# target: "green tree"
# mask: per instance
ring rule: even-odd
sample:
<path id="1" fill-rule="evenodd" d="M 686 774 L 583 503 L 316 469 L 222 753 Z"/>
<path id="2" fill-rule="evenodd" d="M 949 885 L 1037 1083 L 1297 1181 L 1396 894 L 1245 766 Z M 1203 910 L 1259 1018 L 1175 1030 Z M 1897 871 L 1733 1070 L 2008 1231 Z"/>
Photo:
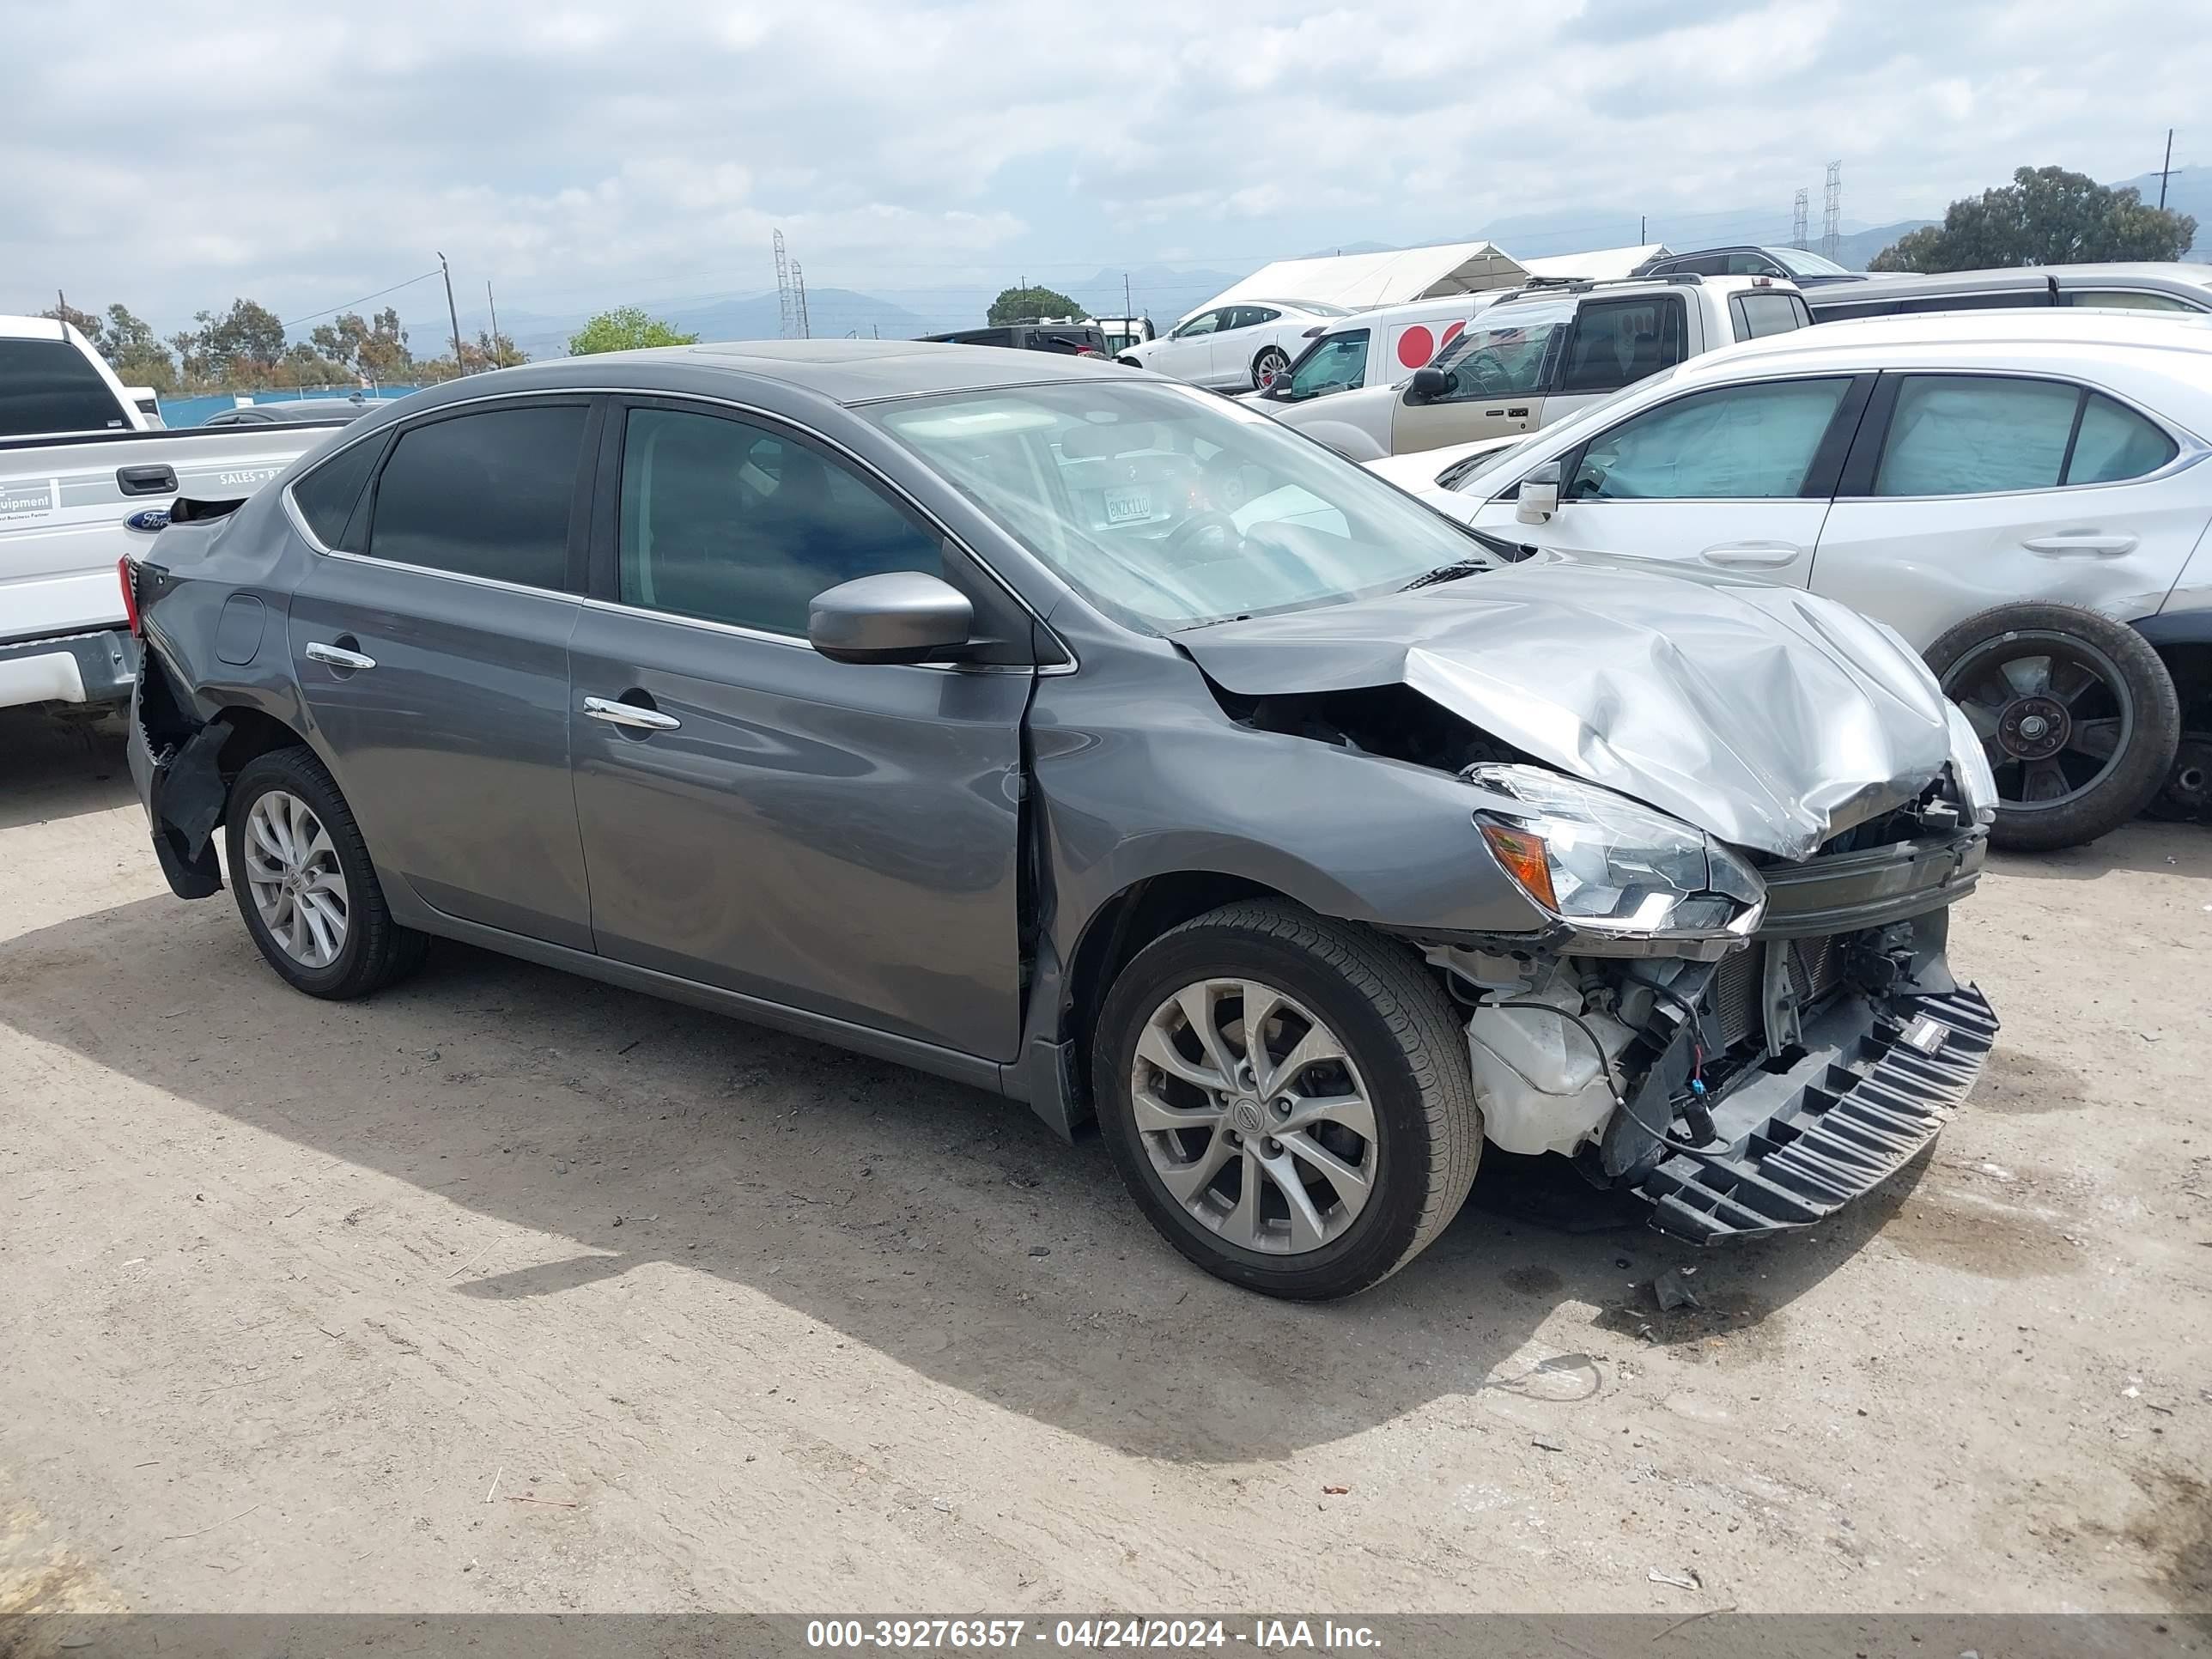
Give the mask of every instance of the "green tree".
<path id="1" fill-rule="evenodd" d="M 578 356 L 694 343 L 699 336 L 679 332 L 664 320 L 650 318 L 641 307 L 624 307 L 594 315 L 568 341 L 569 354 Z"/>
<path id="2" fill-rule="evenodd" d="M 103 349 L 103 323 L 97 315 L 82 311 L 62 301 L 40 313 L 40 316 L 64 322 L 76 328 L 95 349 Z"/>
<path id="3" fill-rule="evenodd" d="M 118 302 L 108 306 L 104 337 L 100 347 L 121 380 L 127 384 L 149 386 L 160 393 L 174 394 L 179 389 L 177 367 L 167 347 L 155 334 L 150 325 Z"/>
<path id="4" fill-rule="evenodd" d="M 1942 224 L 1911 232 L 1869 262 L 1871 270 L 1927 272 L 2027 265 L 2039 266 L 2111 260 L 2167 261 L 2179 258 L 2193 242 L 2197 222 L 2190 216 L 2144 205 L 2136 190 L 2108 188 L 2078 173 L 2050 167 L 2017 169 L 2011 183 L 1951 204 Z"/>
<path id="5" fill-rule="evenodd" d="M 1078 301 L 1054 290 L 1040 286 L 1018 286 L 1004 289 L 990 305 L 986 320 L 993 326 L 1044 318 L 1080 318 L 1086 313 Z"/>

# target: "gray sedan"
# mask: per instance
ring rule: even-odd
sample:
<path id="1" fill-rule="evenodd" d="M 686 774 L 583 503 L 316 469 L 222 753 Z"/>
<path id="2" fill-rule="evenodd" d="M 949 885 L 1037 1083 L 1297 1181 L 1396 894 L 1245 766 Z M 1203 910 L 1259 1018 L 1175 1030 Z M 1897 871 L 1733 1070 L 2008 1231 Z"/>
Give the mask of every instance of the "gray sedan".
<path id="1" fill-rule="evenodd" d="M 233 884 L 245 927 L 276 974 L 312 996 L 361 997 L 407 973 L 442 935 L 774 1025 L 1005 1093 L 1068 1137 L 1095 1118 L 1134 1198 L 1168 1240 L 1209 1272 L 1273 1294 L 1327 1297 L 1374 1285 L 1431 1243 L 1466 1198 L 1482 1146 L 1569 1157 L 1595 1183 L 1639 1191 L 1661 1227 L 1702 1240 L 1807 1225 L 1884 1179 L 1923 1146 L 1973 1080 L 1996 1028 L 1986 1002 L 1946 966 L 1947 910 L 1976 883 L 1995 794 L 1972 734 L 1893 635 L 1803 593 L 1601 570 L 1502 567 L 1478 538 L 1261 414 L 1121 368 L 951 345 L 814 342 L 707 347 L 552 362 L 465 380 L 374 410 L 245 503 L 185 501 L 125 579 L 146 647 L 131 759 L 170 884 L 188 899 Z"/>

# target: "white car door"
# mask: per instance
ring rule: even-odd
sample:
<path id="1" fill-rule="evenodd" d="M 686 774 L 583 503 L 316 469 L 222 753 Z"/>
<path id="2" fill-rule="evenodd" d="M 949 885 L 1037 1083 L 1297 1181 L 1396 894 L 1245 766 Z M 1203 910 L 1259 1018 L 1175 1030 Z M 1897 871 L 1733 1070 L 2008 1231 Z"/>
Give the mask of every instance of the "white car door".
<path id="1" fill-rule="evenodd" d="M 1263 343 L 1259 325 L 1281 314 L 1273 309 L 1249 304 L 1224 308 L 1225 318 L 1209 339 L 1209 365 L 1201 382 L 1208 386 L 1243 388 L 1251 386 L 1251 362 Z"/>
<path id="2" fill-rule="evenodd" d="M 2204 454 L 2200 445 L 2106 393 L 2061 379 L 1985 374 L 1885 374 L 1820 537 L 1812 586 L 1895 627 L 1923 651 L 1954 624 L 2002 602 L 2036 600 L 2082 605 L 2128 621 L 2157 610 L 2212 520 L 2212 470 L 2191 464 Z"/>
<path id="3" fill-rule="evenodd" d="M 1674 562 L 1788 585 L 1806 586 L 1833 485 L 1874 377 L 1830 374 L 1779 378 L 1692 392 L 1644 408 L 1557 457 L 1561 479 L 1559 509 L 1545 523 L 1523 524 L 1516 515 L 1517 475 L 1474 513 L 1473 525 L 1503 539 L 1595 562 Z"/>
<path id="4" fill-rule="evenodd" d="M 1220 324 L 1227 308 L 1218 307 L 1198 314 L 1180 325 L 1164 338 L 1157 342 L 1145 353 L 1146 367 L 1191 383 L 1205 383 L 1210 374 L 1212 335 Z"/>

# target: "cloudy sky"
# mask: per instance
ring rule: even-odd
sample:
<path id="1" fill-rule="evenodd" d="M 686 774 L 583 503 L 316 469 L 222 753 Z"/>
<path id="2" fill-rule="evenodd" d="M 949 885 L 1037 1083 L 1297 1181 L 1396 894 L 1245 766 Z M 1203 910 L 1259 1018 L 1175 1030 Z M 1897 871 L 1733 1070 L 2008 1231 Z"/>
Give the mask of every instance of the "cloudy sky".
<path id="1" fill-rule="evenodd" d="M 2027 164 L 2059 163 L 2115 180 L 2157 167 L 2167 125 L 2186 125 L 2212 82 L 2212 26 L 2172 0 L 1557 0 L 1529 7 L 1379 0 L 1353 5 L 1123 0 L 1104 6 L 788 0 L 783 5 L 398 0 L 317 9 L 194 3 L 96 9 L 0 0 L 0 32 L 13 65 L 0 125 L 0 312 L 123 301 L 166 330 L 242 293 L 300 319 L 453 260 L 467 323 L 489 276 L 507 308 L 555 313 L 772 288 L 770 231 L 783 228 L 811 285 L 908 292 L 1169 261 L 1232 270 L 1344 242 L 1436 240 L 1539 213 L 1586 246 L 1632 241 L 1638 212 L 1678 246 L 1731 211 L 1771 207 L 1772 239 L 1786 239 L 1792 191 L 1811 185 L 1817 233 L 1824 162 L 1841 157 L 1849 223 L 1925 216 Z M 2179 135 L 2175 161 L 2212 160 L 2211 130 Z M 396 296 L 410 319 L 431 313 L 434 285 Z"/>

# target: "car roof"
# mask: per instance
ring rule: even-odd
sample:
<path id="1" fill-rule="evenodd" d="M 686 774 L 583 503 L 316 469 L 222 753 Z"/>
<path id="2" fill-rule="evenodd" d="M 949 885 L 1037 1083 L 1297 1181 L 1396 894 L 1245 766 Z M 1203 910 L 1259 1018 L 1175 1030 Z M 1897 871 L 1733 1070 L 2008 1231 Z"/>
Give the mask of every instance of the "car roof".
<path id="1" fill-rule="evenodd" d="M 2135 349 L 2212 356 L 2212 316 L 2163 312 L 2107 311 L 2087 307 L 2002 307 L 1842 319 L 1744 342 L 1689 361 L 1684 372 L 1713 369 L 1757 356 L 1798 357 L 1846 355 L 1864 359 L 1872 366 L 1942 356 L 1959 348 L 2018 347 L 2027 350 L 2072 346 L 2089 353 Z"/>
<path id="2" fill-rule="evenodd" d="M 984 390 L 1104 376 L 1125 381 L 1133 371 L 1105 360 L 979 345 L 891 340 L 811 339 L 725 342 L 545 360 L 448 381 L 404 400 L 412 410 L 490 396 L 550 391 L 635 390 L 684 392 L 724 396 L 749 384 L 769 383 L 845 406 L 937 392 Z"/>
<path id="3" fill-rule="evenodd" d="M 2063 288 L 2123 280 L 2132 283 L 2160 283 L 2195 289 L 2212 288 L 2212 264 L 2172 262 L 2107 262 L 2049 266 L 2006 267 L 1930 273 L 1869 272 L 1869 285 L 1840 299 L 1840 303 L 1865 302 L 1879 295 L 2040 288 L 2055 277 Z"/>

